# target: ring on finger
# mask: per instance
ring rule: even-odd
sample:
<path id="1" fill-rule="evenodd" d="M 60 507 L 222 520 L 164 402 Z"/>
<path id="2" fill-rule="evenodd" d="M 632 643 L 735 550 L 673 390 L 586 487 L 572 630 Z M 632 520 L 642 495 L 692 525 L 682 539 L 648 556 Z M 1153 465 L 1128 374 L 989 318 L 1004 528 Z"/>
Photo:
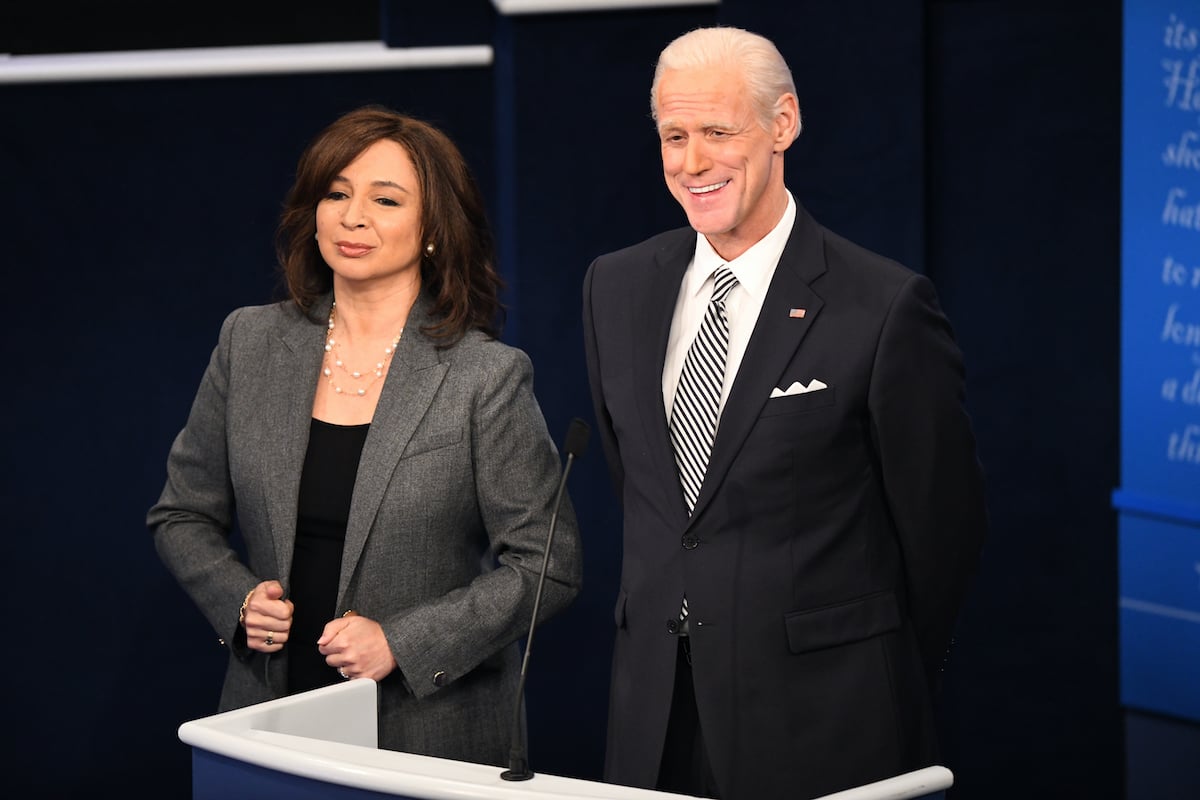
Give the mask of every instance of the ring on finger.
<path id="1" fill-rule="evenodd" d="M 337 673 L 344 679 L 349 679 L 349 675 L 348 675 L 343 668 L 338 668 Z"/>
<path id="2" fill-rule="evenodd" d="M 274 644 L 273 636 L 275 632 L 268 631 L 264 641 L 266 645 L 270 646 Z"/>

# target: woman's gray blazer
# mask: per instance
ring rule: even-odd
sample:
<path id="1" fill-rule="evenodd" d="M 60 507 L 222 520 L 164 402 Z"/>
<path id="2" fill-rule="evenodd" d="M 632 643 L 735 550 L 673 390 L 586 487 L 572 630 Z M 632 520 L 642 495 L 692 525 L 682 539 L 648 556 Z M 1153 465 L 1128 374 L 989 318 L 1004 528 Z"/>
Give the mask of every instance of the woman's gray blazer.
<path id="1" fill-rule="evenodd" d="M 534 395 L 532 365 L 524 352 L 475 332 L 444 350 L 419 331 L 430 319 L 428 297 L 415 304 L 387 375 L 361 456 L 348 522 L 338 590 L 337 614 L 351 609 L 381 623 L 399 669 L 380 682 L 379 745 L 384 748 L 497 765 L 507 762 L 520 660 L 517 642 L 528 628 L 560 473 L 559 456 Z M 237 615 L 244 596 L 261 580 L 279 579 L 287 593 L 296 527 L 298 489 L 305 456 L 331 298 L 326 297 L 307 317 L 291 302 L 237 309 L 226 318 L 186 423 L 169 452 L 165 488 L 146 518 L 160 557 L 231 651 L 218 710 L 227 710 L 284 696 L 288 646 L 272 656 L 247 649 Z M 569 498 L 563 497 L 538 617 L 550 617 L 571 603 L 581 583 L 581 550 L 577 523 Z M 236 528 L 244 544 L 245 561 L 232 533 Z"/>

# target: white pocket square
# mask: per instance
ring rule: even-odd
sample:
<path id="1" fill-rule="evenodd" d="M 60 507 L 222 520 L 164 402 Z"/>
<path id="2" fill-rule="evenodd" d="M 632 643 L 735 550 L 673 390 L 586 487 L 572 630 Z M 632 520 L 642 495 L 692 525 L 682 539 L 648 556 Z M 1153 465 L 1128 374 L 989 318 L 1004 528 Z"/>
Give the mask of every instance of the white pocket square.
<path id="1" fill-rule="evenodd" d="M 813 378 L 806 387 L 798 381 L 791 384 L 786 391 L 776 387 L 772 392 L 770 396 L 772 398 L 791 396 L 821 390 L 828 388 L 826 384 L 818 379 Z"/>

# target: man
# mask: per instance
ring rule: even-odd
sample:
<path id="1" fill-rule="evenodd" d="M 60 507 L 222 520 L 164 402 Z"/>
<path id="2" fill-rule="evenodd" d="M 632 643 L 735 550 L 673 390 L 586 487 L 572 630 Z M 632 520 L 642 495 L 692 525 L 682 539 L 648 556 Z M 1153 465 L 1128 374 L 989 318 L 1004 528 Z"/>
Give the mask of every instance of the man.
<path id="1" fill-rule="evenodd" d="M 670 44 L 659 57 L 651 95 L 667 185 L 691 224 L 595 260 L 585 278 L 583 314 L 589 376 L 598 425 L 624 518 L 623 565 L 617 604 L 605 777 L 610 782 L 733 800 L 813 797 L 938 763 L 932 697 L 957 614 L 987 531 L 983 480 L 965 400 L 960 351 L 928 279 L 822 229 L 784 186 L 784 154 L 800 132 L 800 113 L 790 71 L 771 41 L 737 28 L 711 28 L 692 31 Z"/>

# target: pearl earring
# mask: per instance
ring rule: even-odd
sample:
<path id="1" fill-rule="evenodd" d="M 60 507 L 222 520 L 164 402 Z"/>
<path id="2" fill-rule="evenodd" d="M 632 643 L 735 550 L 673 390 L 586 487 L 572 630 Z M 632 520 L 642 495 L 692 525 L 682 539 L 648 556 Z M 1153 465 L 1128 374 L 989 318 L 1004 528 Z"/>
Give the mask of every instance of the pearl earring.
<path id="1" fill-rule="evenodd" d="M 435 252 L 436 248 L 433 242 L 430 242 L 424 247 L 426 255 L 431 257 Z"/>

